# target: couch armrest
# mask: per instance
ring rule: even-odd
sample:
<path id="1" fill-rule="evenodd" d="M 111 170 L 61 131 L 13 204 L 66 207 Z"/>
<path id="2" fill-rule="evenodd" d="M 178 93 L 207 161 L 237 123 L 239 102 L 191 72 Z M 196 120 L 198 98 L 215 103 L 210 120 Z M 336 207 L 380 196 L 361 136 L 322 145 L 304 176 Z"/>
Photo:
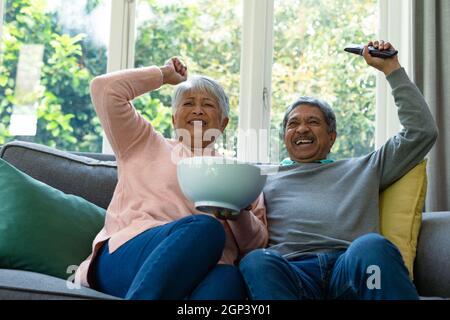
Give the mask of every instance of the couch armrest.
<path id="1" fill-rule="evenodd" d="M 417 253 L 415 262 L 414 281 L 420 295 L 424 296 L 443 297 L 450 298 L 450 212 L 427 212 L 423 214 L 422 224 L 418 241 Z"/>

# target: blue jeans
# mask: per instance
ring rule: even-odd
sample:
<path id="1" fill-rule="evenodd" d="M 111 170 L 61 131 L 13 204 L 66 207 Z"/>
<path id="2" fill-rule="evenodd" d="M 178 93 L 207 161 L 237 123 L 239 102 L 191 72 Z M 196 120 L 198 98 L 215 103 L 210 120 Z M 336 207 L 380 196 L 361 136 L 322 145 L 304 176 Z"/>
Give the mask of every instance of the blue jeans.
<path id="1" fill-rule="evenodd" d="M 105 293 L 127 299 L 151 300 L 158 299 L 167 299 L 176 300 L 183 299 L 206 300 L 212 299 L 225 300 L 231 299 L 236 300 L 246 298 L 245 285 L 238 268 L 234 266 L 217 264 L 222 255 L 225 242 L 225 233 L 222 224 L 213 217 L 205 215 L 192 215 L 176 221 L 160 226 L 149 229 L 130 240 L 110 254 L 108 242 L 103 245 L 94 260 L 94 288 Z"/>
<path id="2" fill-rule="evenodd" d="M 260 249 L 253 251 L 243 258 L 240 264 L 240 269 L 245 280 L 250 299 L 261 300 L 270 300 L 281 299 L 286 300 L 321 299 L 362 299 L 367 300 L 380 299 L 384 300 L 399 299 L 415 300 L 419 298 L 416 290 L 410 278 L 399 251 L 391 242 L 378 234 L 372 233 L 360 237 L 353 241 L 347 250 L 306 254 L 292 260 L 287 260 L 276 252 L 269 249 Z"/>

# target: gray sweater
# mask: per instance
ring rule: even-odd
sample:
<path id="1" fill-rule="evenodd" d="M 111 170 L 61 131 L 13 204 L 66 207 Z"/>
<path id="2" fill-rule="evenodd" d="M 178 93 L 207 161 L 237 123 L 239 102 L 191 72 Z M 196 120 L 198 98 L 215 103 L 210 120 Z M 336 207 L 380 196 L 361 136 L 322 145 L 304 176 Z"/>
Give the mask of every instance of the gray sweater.
<path id="1" fill-rule="evenodd" d="M 402 68 L 393 72 L 387 77 L 398 109 L 399 118 L 403 128 L 399 133 L 391 138 L 379 149 L 365 156 L 328 163 L 310 163 L 282 166 L 276 175 L 269 176 L 264 191 L 269 229 L 269 247 L 288 258 L 293 258 L 307 252 L 313 252 L 346 249 L 354 239 L 367 233 L 379 231 L 379 193 L 406 173 L 422 160 L 432 147 L 437 137 L 437 127 L 422 95 L 415 85 L 410 81 L 404 69 Z"/>

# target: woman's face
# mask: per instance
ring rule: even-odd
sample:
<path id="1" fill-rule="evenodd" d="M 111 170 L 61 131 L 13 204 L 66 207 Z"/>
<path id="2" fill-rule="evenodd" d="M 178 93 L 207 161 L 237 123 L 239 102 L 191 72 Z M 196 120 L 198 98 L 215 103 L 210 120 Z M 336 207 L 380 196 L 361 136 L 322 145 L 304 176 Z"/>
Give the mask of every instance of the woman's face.
<path id="1" fill-rule="evenodd" d="M 187 92 L 183 95 L 179 105 L 177 107 L 175 112 L 172 116 L 172 121 L 178 137 L 182 137 L 183 143 L 191 148 L 205 148 L 219 137 L 227 125 L 229 120 L 228 118 L 223 116 L 217 99 L 213 96 L 201 91 L 194 91 L 192 92 Z"/>

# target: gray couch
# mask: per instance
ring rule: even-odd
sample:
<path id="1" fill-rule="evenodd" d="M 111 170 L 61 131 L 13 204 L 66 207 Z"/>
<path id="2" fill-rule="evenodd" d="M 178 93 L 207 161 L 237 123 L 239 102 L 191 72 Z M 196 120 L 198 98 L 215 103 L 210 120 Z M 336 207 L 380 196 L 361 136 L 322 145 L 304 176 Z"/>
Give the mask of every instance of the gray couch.
<path id="1" fill-rule="evenodd" d="M 80 196 L 101 207 L 106 208 L 111 200 L 115 186 L 117 182 L 116 164 L 113 156 L 93 153 L 68 153 L 40 145 L 26 142 L 15 141 L 4 145 L 0 152 L 0 157 L 34 178 L 41 181 L 66 193 Z M 450 297 L 450 212 L 430 212 L 423 214 L 423 222 L 420 234 L 415 265 L 415 283 L 420 295 L 424 297 Z M 60 279 L 46 275 L 27 271 L 0 269 L 0 299 L 113 299 L 115 298 L 88 288 L 84 288 L 75 290 L 67 288 L 65 280 Z"/>

